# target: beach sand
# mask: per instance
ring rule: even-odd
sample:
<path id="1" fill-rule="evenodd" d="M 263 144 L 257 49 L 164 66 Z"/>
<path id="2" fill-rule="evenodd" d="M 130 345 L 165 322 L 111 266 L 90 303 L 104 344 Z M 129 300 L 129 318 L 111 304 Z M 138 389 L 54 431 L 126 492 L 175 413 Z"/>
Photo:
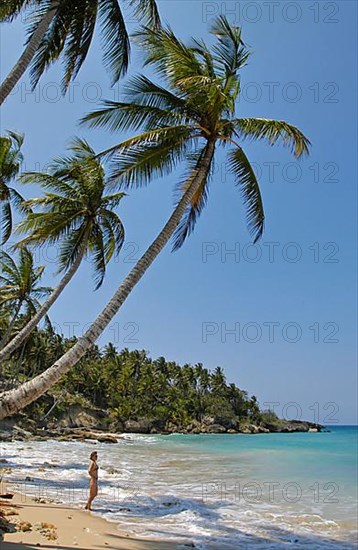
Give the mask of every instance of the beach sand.
<path id="1" fill-rule="evenodd" d="M 176 542 L 155 541 L 146 541 L 128 536 L 125 532 L 117 530 L 117 525 L 95 516 L 90 512 L 80 510 L 61 505 L 35 502 L 31 497 L 15 494 L 14 498 L 1 509 L 6 513 L 10 511 L 17 514 L 7 516 L 14 531 L 0 536 L 0 550 L 18 550 L 42 548 L 48 550 L 62 549 L 103 550 L 107 548 L 117 550 L 173 550 L 179 547 Z M 15 531 L 16 525 L 22 524 L 23 529 L 32 529 L 25 531 Z"/>

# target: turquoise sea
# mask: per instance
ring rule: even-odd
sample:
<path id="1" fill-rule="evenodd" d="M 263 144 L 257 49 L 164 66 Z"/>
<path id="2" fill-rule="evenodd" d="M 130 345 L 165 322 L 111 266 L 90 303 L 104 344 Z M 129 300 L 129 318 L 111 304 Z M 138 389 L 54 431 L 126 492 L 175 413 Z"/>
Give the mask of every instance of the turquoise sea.
<path id="1" fill-rule="evenodd" d="M 100 496 L 93 507 L 97 513 L 118 524 L 120 529 L 148 538 L 177 539 L 183 544 L 194 543 L 197 548 L 222 550 L 245 549 L 357 549 L 357 426 L 329 426 L 330 433 L 267 434 L 249 435 L 172 435 L 168 436 L 125 434 L 117 445 L 96 444 L 100 468 Z M 86 499 L 88 454 L 94 449 L 93 443 L 58 442 L 30 442 L 2 443 L 0 450 L 12 469 L 5 481 L 23 493 L 81 506 Z"/>

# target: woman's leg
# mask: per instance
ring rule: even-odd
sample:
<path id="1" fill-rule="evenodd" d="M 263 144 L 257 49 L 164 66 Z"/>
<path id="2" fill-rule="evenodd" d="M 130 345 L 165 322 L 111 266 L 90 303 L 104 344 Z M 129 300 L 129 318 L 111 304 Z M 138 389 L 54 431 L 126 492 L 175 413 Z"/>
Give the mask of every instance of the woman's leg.
<path id="1" fill-rule="evenodd" d="M 85 507 L 86 510 L 91 510 L 91 506 L 94 499 L 97 496 L 98 492 L 98 488 L 96 483 L 90 482 L 90 492 L 89 497 L 87 503 Z"/>

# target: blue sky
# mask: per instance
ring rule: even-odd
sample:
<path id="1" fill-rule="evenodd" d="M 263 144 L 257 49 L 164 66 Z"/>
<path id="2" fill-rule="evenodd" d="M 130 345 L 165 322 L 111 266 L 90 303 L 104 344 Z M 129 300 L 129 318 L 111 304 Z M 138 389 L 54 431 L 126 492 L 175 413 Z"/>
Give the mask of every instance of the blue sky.
<path id="1" fill-rule="evenodd" d="M 252 58 L 242 74 L 242 96 L 238 102 L 237 115 L 284 119 L 298 126 L 312 141 L 311 157 L 298 163 L 286 149 L 247 142 L 244 148 L 259 174 L 266 214 L 266 228 L 262 241 L 252 248 L 240 195 L 225 167 L 225 157 L 219 152 L 207 207 L 192 237 L 178 253 L 171 254 L 168 246 L 141 281 L 99 342 L 114 341 L 118 347 L 147 349 L 153 357 L 161 355 L 181 363 L 201 362 L 208 367 L 224 366 L 228 379 L 256 395 L 261 403 L 273 403 L 279 416 L 310 418 L 325 423 L 356 423 L 357 345 L 356 305 L 357 103 L 357 2 L 212 2 L 159 0 L 161 16 L 183 38 L 194 36 L 209 39 L 208 27 L 214 13 L 222 13 L 243 28 L 243 38 L 252 48 Z M 119 98 L 126 81 L 110 90 L 108 77 L 101 65 L 100 41 L 96 38 L 88 58 L 68 96 L 59 97 L 60 65 L 55 66 L 43 77 L 36 92 L 30 94 L 27 75 L 1 110 L 1 130 L 14 129 L 25 132 L 25 170 L 41 170 L 52 157 L 63 153 L 73 135 L 85 136 L 97 151 L 120 140 L 120 136 L 78 127 L 79 117 L 96 108 L 101 98 Z M 153 183 L 147 188 L 131 191 L 119 211 L 126 226 L 127 242 L 121 257 L 110 266 L 103 287 L 94 294 L 89 263 L 85 263 L 50 314 L 63 335 L 80 334 L 96 315 L 170 214 L 173 204 L 173 189 L 181 171 Z M 1 28 L 1 74 L 3 78 L 22 50 L 25 26 L 19 21 Z M 48 264 L 46 281 L 54 285 L 56 268 L 51 250 L 37 257 Z M 134 50 L 129 75 L 141 71 L 140 52 Z M 28 197 L 37 195 L 39 189 L 24 187 L 22 192 Z"/>

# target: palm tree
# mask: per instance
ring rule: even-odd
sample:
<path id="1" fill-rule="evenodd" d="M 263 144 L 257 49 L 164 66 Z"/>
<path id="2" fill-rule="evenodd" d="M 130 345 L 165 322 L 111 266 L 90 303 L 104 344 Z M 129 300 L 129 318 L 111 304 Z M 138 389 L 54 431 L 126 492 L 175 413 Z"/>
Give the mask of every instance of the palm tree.
<path id="1" fill-rule="evenodd" d="M 0 352 L 0 362 L 4 360 L 20 346 L 47 312 L 77 271 L 86 253 L 91 254 L 94 267 L 94 273 L 97 289 L 101 286 L 105 273 L 107 264 L 114 255 L 118 255 L 124 240 L 124 227 L 119 217 L 113 210 L 119 203 L 125 194 L 122 192 L 105 195 L 106 180 L 104 169 L 99 160 L 95 158 L 93 150 L 85 140 L 75 139 L 70 147 L 72 156 L 56 159 L 50 167 L 48 173 L 29 172 L 21 176 L 21 181 L 41 184 L 47 191 L 44 197 L 29 200 L 26 204 L 32 207 L 41 206 L 42 212 L 30 212 L 24 220 L 18 224 L 18 231 L 30 232 L 17 246 L 30 245 L 37 246 L 60 243 L 59 260 L 59 272 L 64 271 L 65 275 L 43 305 L 22 329 Z"/>
<path id="2" fill-rule="evenodd" d="M 0 21 L 11 21 L 27 9 L 32 9 L 32 16 L 26 46 L 21 56 L 0 87 L 0 105 L 3 103 L 29 66 L 31 65 L 31 81 L 33 90 L 45 70 L 62 55 L 65 69 L 62 84 L 63 93 L 65 93 L 70 83 L 77 75 L 86 57 L 92 41 L 95 27 L 98 19 L 101 26 L 102 40 L 104 53 L 103 58 L 104 64 L 111 73 L 112 85 L 126 72 L 129 63 L 130 47 L 129 39 L 123 15 L 118 0 L 41 0 L 6 0 L 0 8 Z M 156 29 L 160 24 L 160 20 L 155 0 L 129 0 L 130 5 L 134 5 L 135 14 L 147 24 Z"/>
<path id="3" fill-rule="evenodd" d="M 182 160 L 187 164 L 187 176 L 179 185 L 179 198 L 176 208 L 163 228 L 121 284 L 95 321 L 76 344 L 38 378 L 31 380 L 15 391 L 3 394 L 0 409 L 0 418 L 13 413 L 39 397 L 76 363 L 101 334 L 137 284 L 174 234 L 174 249 L 179 248 L 191 231 L 207 200 L 208 186 L 217 146 L 229 146 L 229 165 L 236 178 L 237 186 L 241 189 L 248 213 L 248 225 L 256 241 L 262 233 L 264 221 L 263 207 L 258 181 L 241 145 L 245 139 L 265 139 L 272 145 L 279 141 L 291 147 L 297 158 L 308 152 L 309 141 L 297 128 L 285 122 L 266 119 L 235 118 L 235 103 L 240 90 L 240 71 L 247 61 L 249 53 L 242 41 L 240 28 L 230 26 L 225 17 L 218 17 L 211 31 L 218 41 L 210 50 L 203 41 L 194 40 L 188 47 L 168 29 L 161 29 L 155 32 L 147 28 L 138 36 L 146 53 L 146 63 L 152 65 L 164 79 L 167 88 L 158 85 L 143 76 L 137 77 L 126 87 L 131 100 L 124 103 L 107 102 L 105 108 L 85 118 L 95 126 L 104 126 L 112 130 L 142 129 L 142 133 L 113 147 L 104 153 L 111 155 L 113 163 L 112 181 L 128 187 L 146 184 L 155 176 L 170 173 Z"/>
<path id="4" fill-rule="evenodd" d="M 5 136 L 0 136 L 0 211 L 1 225 L 0 229 L 1 233 L 0 244 L 3 245 L 11 236 L 13 224 L 13 217 L 11 207 L 12 203 L 22 214 L 26 210 L 24 207 L 24 198 L 13 188 L 8 185 L 17 175 L 20 169 L 23 158 L 21 151 L 22 143 L 23 145 L 24 135 L 9 130 Z"/>
<path id="5" fill-rule="evenodd" d="M 35 267 L 32 253 L 25 247 L 20 249 L 18 266 L 7 252 L 0 252 L 0 264 L 1 268 L 0 281 L 0 309 L 3 312 L 13 311 L 12 319 L 9 322 L 6 330 L 0 341 L 0 348 L 2 348 L 7 342 L 15 323 L 17 320 L 22 309 L 25 309 L 26 318 L 33 316 L 39 309 L 41 305 L 39 300 L 49 294 L 52 289 L 48 287 L 38 286 L 39 281 L 42 277 L 44 270 L 44 266 Z"/>

